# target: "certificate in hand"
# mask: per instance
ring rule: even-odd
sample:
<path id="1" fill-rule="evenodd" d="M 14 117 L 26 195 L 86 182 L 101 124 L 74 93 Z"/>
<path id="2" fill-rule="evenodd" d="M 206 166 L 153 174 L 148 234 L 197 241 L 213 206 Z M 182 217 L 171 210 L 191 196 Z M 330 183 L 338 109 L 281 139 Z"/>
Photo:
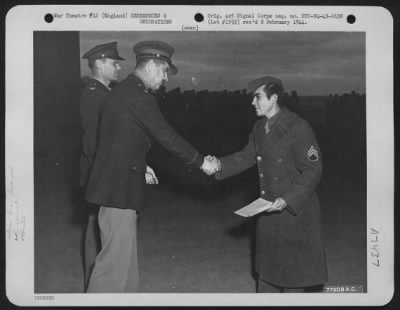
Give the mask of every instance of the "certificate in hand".
<path id="1" fill-rule="evenodd" d="M 254 215 L 269 209 L 272 206 L 273 202 L 269 201 L 266 200 L 262 198 L 258 198 L 258 199 L 254 201 L 248 205 L 234 212 L 235 213 L 241 216 L 246 217 L 250 217 Z"/>

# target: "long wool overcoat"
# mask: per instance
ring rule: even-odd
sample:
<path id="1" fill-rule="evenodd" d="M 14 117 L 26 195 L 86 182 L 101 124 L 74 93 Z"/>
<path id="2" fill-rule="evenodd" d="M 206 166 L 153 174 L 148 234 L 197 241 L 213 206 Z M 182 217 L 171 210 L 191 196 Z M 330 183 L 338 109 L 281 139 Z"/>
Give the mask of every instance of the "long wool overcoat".
<path id="1" fill-rule="evenodd" d="M 319 147 L 312 129 L 308 123 L 296 114 L 282 107 L 277 118 L 269 132 L 265 131 L 266 117 L 256 122 L 250 135 L 248 144 L 244 149 L 229 156 L 221 158 L 222 171 L 217 174 L 217 179 L 222 179 L 239 173 L 257 164 L 259 175 L 260 197 L 273 202 L 278 197 L 282 197 L 289 206 L 281 212 L 267 213 L 260 214 L 257 219 L 256 248 L 256 269 L 261 279 L 276 285 L 290 288 L 311 286 L 324 283 L 327 279 L 327 269 L 321 230 L 320 205 L 315 190 L 320 180 L 322 169 L 322 161 Z"/>

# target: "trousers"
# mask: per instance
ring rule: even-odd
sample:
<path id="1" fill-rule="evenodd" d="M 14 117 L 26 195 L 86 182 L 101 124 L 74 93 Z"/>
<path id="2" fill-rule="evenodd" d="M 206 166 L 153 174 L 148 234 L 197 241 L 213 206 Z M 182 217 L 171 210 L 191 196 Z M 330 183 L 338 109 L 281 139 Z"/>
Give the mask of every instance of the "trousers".
<path id="1" fill-rule="evenodd" d="M 137 251 L 137 214 L 135 210 L 114 208 L 101 206 L 99 212 L 98 218 L 101 241 L 101 249 L 96 258 L 87 289 L 87 293 L 133 293 L 138 291 L 139 279 Z"/>
<path id="2" fill-rule="evenodd" d="M 89 212 L 87 218 L 87 224 L 84 236 L 84 279 L 85 291 L 88 285 L 91 273 L 93 269 L 96 257 L 99 252 L 101 247 L 100 234 L 98 224 L 98 208 L 97 213 L 93 213 Z"/>

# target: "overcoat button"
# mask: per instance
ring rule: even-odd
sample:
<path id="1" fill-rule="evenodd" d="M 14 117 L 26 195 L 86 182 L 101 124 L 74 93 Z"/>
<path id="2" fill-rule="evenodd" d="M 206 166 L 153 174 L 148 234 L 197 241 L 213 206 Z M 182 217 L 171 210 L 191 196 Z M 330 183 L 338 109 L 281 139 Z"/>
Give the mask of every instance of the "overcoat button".
<path id="1" fill-rule="evenodd" d="M 263 189 L 261 192 L 262 195 L 265 195 L 265 191 Z"/>
<path id="2" fill-rule="evenodd" d="M 261 156 L 257 156 L 257 161 L 261 161 L 262 157 Z"/>
<path id="3" fill-rule="evenodd" d="M 261 173 L 259 174 L 260 178 L 263 178 L 264 177 L 263 173 Z"/>

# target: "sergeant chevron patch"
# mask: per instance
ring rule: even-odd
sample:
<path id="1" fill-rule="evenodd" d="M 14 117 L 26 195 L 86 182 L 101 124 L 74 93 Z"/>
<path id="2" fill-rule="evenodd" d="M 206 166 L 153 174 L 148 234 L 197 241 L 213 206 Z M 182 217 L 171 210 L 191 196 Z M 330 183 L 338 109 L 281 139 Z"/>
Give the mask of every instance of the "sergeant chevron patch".
<path id="1" fill-rule="evenodd" d="M 319 160 L 319 154 L 318 152 L 313 145 L 312 145 L 308 151 L 307 152 L 307 156 L 308 160 L 314 162 Z"/>

